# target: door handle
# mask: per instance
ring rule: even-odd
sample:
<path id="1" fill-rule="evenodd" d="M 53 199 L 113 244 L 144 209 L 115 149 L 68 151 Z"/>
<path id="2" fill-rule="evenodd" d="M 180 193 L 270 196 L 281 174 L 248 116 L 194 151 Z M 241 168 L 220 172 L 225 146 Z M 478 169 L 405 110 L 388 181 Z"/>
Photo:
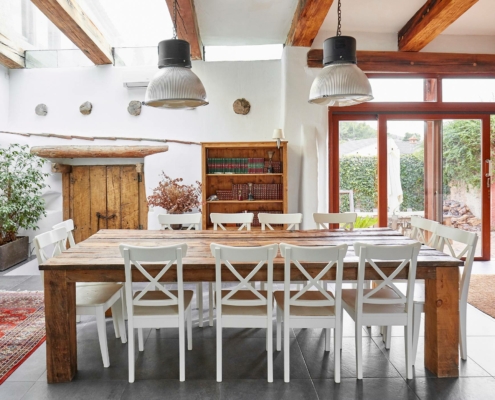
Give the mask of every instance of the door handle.
<path id="1" fill-rule="evenodd" d="M 96 212 L 96 215 L 98 219 L 97 228 L 98 231 L 100 228 L 100 219 L 108 220 L 116 217 L 116 214 L 113 214 L 109 216 L 106 216 L 100 213 L 101 212 Z"/>

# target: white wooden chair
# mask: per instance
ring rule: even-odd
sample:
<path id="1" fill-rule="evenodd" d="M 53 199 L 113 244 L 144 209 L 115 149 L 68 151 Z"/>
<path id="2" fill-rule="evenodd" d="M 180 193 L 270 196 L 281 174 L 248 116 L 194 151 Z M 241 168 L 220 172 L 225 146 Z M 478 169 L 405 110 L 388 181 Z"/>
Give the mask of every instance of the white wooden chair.
<path id="1" fill-rule="evenodd" d="M 261 230 L 265 231 L 265 227 L 271 230 L 275 230 L 270 224 L 283 224 L 287 225 L 287 230 L 299 230 L 300 222 L 301 224 L 303 216 L 301 213 L 287 214 L 277 214 L 263 213 L 259 213 L 258 216 L 259 221 L 261 224 Z"/>
<path id="2" fill-rule="evenodd" d="M 239 231 L 245 228 L 249 231 L 251 230 L 251 225 L 253 221 L 254 217 L 254 213 L 211 213 L 210 215 L 211 221 L 214 225 L 214 230 L 218 230 L 218 225 L 222 230 L 226 230 L 223 224 L 231 223 L 242 224 L 238 229 Z"/>
<path id="3" fill-rule="evenodd" d="M 217 317 L 216 321 L 217 331 L 216 341 L 217 349 L 217 382 L 222 382 L 222 328 L 263 328 L 267 329 L 266 339 L 268 382 L 273 382 L 273 335 L 272 331 L 273 297 L 273 260 L 278 250 L 278 245 L 274 244 L 257 247 L 233 247 L 212 243 L 210 247 L 216 263 L 216 299 Z M 267 273 L 267 291 L 256 290 L 250 283 L 255 274 L 266 265 Z M 233 289 L 222 290 L 222 263 L 240 281 Z M 231 262 L 250 263 L 257 264 L 251 268 L 245 279 Z"/>
<path id="4" fill-rule="evenodd" d="M 308 247 L 295 246 L 282 243 L 279 248 L 285 260 L 284 281 L 284 291 L 277 291 L 273 293 L 277 304 L 277 330 L 276 335 L 277 351 L 281 351 L 281 322 L 284 321 L 284 382 L 290 382 L 290 341 L 289 328 L 322 328 L 326 329 L 325 344 L 325 350 L 330 352 L 330 329 L 334 329 L 334 350 L 335 382 L 340 383 L 340 359 L 342 320 L 341 316 L 342 310 L 341 297 L 343 270 L 343 260 L 347 251 L 347 245 Z M 291 262 L 295 265 L 300 273 L 304 275 L 309 282 L 300 290 L 292 291 L 290 286 Z M 335 267 L 335 295 L 327 291 L 319 282 L 326 273 Z M 326 263 L 314 278 L 310 275 L 300 261 Z M 309 291 L 313 287 L 317 289 Z"/>
<path id="5" fill-rule="evenodd" d="M 185 381 L 185 322 L 187 322 L 187 334 L 188 350 L 192 350 L 192 332 L 191 303 L 194 291 L 185 291 L 183 287 L 183 270 L 182 259 L 187 251 L 187 244 L 182 244 L 163 247 L 139 247 L 121 243 L 119 247 L 125 262 L 126 290 L 126 298 L 128 314 L 129 343 L 128 347 L 129 353 L 129 382 L 134 382 L 135 372 L 134 329 L 138 329 L 138 343 L 139 351 L 144 351 L 143 335 L 142 328 L 158 328 L 179 327 L 179 346 L 180 382 Z M 178 290 L 167 290 L 159 280 L 175 263 L 177 268 L 177 282 Z M 143 290 L 133 293 L 132 284 L 132 266 L 150 281 Z M 157 264 L 159 273 L 154 277 L 143 267 L 142 262 L 147 265 Z"/>
<path id="6" fill-rule="evenodd" d="M 95 315 L 100 347 L 104 366 L 106 368 L 110 366 L 107 340 L 105 316 L 105 311 L 112 307 L 112 314 L 115 334 L 117 338 L 121 338 L 122 344 L 127 342 L 122 303 L 123 295 L 123 285 L 114 283 L 105 283 L 107 284 L 80 286 L 76 286 L 76 315 Z M 59 254 L 65 249 L 65 245 L 67 238 L 67 232 L 65 226 L 39 235 L 34 238 L 34 242 L 38 263 L 41 264 L 45 262 L 50 258 Z M 47 256 L 47 250 L 53 246 L 51 256 Z M 41 275 L 42 283 L 44 280 L 44 274 L 41 270 Z"/>
<path id="7" fill-rule="evenodd" d="M 317 225 L 317 229 L 329 229 L 329 224 L 339 224 L 343 229 L 348 230 L 353 230 L 357 217 L 357 213 L 314 213 L 313 216 L 314 220 Z M 328 224 L 326 227 L 325 224 Z"/>
<path id="8" fill-rule="evenodd" d="M 416 216 L 411 216 L 411 227 L 412 229 L 410 237 L 413 239 L 418 241 L 427 246 L 436 248 L 437 244 L 437 237 L 436 230 L 439 223 L 435 221 L 423 218 Z"/>
<path id="9" fill-rule="evenodd" d="M 478 235 L 473 232 L 469 232 L 451 227 L 438 224 L 435 233 L 437 237 L 437 249 L 446 252 L 452 256 L 459 259 L 465 256 L 465 261 L 460 283 L 459 304 L 460 355 L 463 360 L 467 360 L 467 302 L 471 273 L 478 239 Z M 414 304 L 414 364 L 418 344 L 421 315 L 424 311 L 424 291 L 416 297 Z M 463 245 L 461 250 L 457 252 L 451 242 L 456 242 Z M 444 250 L 447 246 L 447 251 Z"/>
<path id="10" fill-rule="evenodd" d="M 363 327 L 375 325 L 384 326 L 391 326 L 395 325 L 404 326 L 406 355 L 406 369 L 407 379 L 413 379 L 413 311 L 414 287 L 418 254 L 421 246 L 419 242 L 407 245 L 395 246 L 374 245 L 358 242 L 354 244 L 355 253 L 359 257 L 357 289 L 342 289 L 342 306 L 355 322 L 356 352 L 356 367 L 358 379 L 363 379 L 362 360 L 362 341 Z M 378 285 L 372 289 L 363 289 L 366 264 L 370 265 L 382 280 L 375 280 Z M 393 282 L 394 278 L 408 265 L 408 275 L 406 296 L 401 292 Z M 377 259 L 395 261 L 399 264 L 388 277 L 373 261 Z"/>
<path id="11" fill-rule="evenodd" d="M 200 226 L 202 214 L 200 213 L 195 213 L 191 214 L 161 214 L 157 216 L 162 229 L 165 230 L 174 230 L 171 225 L 182 224 L 180 225 L 185 225 L 189 224 L 187 230 L 191 230 L 193 227 L 196 231 L 200 230 Z M 203 288 L 201 282 L 196 282 L 196 302 L 198 310 L 198 323 L 199 327 L 203 327 Z M 209 325 L 213 327 L 213 320 L 212 313 L 211 311 Z M 211 299 L 210 304 L 212 303 L 212 292 L 211 290 L 212 284 L 210 281 L 210 290 L 209 295 Z"/>
<path id="12" fill-rule="evenodd" d="M 185 225 L 189 224 L 187 230 L 191 230 L 193 228 L 196 230 L 200 230 L 200 226 L 202 214 L 200 213 L 193 213 L 189 214 L 162 214 L 158 215 L 158 219 L 162 229 L 167 230 L 165 229 L 173 230 L 172 225 L 180 224 Z"/>

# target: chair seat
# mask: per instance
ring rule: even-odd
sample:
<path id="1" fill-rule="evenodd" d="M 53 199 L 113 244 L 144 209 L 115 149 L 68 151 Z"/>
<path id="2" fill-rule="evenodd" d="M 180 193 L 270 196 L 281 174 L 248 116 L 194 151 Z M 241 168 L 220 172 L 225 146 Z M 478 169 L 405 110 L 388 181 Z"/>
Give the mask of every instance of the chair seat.
<path id="1" fill-rule="evenodd" d="M 290 316 L 320 316 L 322 317 L 327 316 L 335 316 L 335 306 L 296 306 L 290 305 Z M 320 301 L 325 300 L 329 300 L 319 291 L 307 291 L 297 299 L 299 300 Z M 278 307 L 284 310 L 284 291 L 274 291 L 274 297 L 277 303 Z M 290 297 L 295 296 L 299 291 L 290 291 Z M 328 292 L 331 297 L 334 297 L 333 293 Z"/>
<path id="2" fill-rule="evenodd" d="M 144 316 L 161 315 L 159 316 L 168 315 L 166 316 L 178 315 L 178 305 L 172 305 L 168 306 L 134 306 L 134 317 Z M 146 293 L 140 300 L 166 300 L 171 298 L 161 291 L 159 290 L 157 291 L 150 291 Z M 187 310 L 191 303 L 194 293 L 192 290 L 184 290 L 184 310 Z M 170 290 L 170 293 L 174 295 L 174 296 L 178 296 L 178 290 Z M 138 291 L 134 293 L 134 298 L 139 295 L 142 291 Z"/>
<path id="3" fill-rule="evenodd" d="M 405 313 L 405 304 L 363 304 L 363 314 L 384 314 L 388 313 L 392 314 Z M 356 303 L 357 289 L 342 289 L 342 301 L 348 305 L 352 309 L 356 310 Z M 374 299 L 398 299 L 400 298 L 391 288 L 383 288 L 371 297 Z M 365 295 L 375 289 L 363 289 L 363 295 Z"/>
<path id="4" fill-rule="evenodd" d="M 92 306 L 103 305 L 113 297 L 123 286 L 122 284 L 118 284 L 108 283 L 109 284 L 101 285 L 77 286 L 76 295 L 76 306 Z"/>
<path id="5" fill-rule="evenodd" d="M 222 305 L 222 315 L 231 315 L 254 316 L 267 316 L 267 305 L 255 306 L 242 306 L 226 305 Z M 254 293 L 249 290 L 240 290 L 233 295 L 229 300 L 260 300 Z M 232 291 L 228 290 L 222 290 L 222 299 Z M 267 291 L 260 291 L 259 292 L 263 297 L 267 298 Z"/>

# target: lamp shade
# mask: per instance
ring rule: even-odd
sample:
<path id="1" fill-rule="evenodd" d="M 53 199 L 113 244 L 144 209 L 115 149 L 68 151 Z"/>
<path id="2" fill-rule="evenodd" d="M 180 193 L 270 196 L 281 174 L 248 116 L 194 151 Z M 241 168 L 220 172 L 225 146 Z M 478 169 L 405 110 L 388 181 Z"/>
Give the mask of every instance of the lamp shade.
<path id="1" fill-rule="evenodd" d="M 279 129 L 274 129 L 273 136 L 272 134 L 272 139 L 284 139 L 285 137 L 282 129 L 278 128 Z"/>
<path id="2" fill-rule="evenodd" d="M 144 104 L 152 107 L 176 109 L 193 108 L 209 104 L 207 98 L 205 89 L 199 78 L 191 71 L 190 46 L 188 42 L 180 39 L 172 39 L 160 42 L 158 46 L 159 58 L 159 70 L 152 79 L 149 84 L 146 91 Z"/>
<path id="3" fill-rule="evenodd" d="M 330 106 L 348 106 L 372 100 L 373 98 L 371 86 L 367 77 L 356 65 L 356 41 L 353 37 L 345 36 L 337 36 L 325 40 L 323 57 L 324 67 L 315 79 L 310 89 L 309 102 L 315 104 Z"/>

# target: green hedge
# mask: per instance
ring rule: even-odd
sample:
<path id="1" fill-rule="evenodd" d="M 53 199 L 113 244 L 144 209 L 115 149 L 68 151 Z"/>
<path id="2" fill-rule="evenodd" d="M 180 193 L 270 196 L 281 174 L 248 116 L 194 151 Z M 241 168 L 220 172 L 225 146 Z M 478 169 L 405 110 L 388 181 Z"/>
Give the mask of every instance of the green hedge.
<path id="1" fill-rule="evenodd" d="M 377 208 L 377 156 L 346 156 L 341 158 L 340 163 L 340 190 L 354 190 L 354 207 L 364 212 L 371 212 L 373 208 Z M 412 155 L 401 155 L 401 180 L 404 197 L 403 202 L 400 207 L 401 211 L 411 207 L 415 211 L 424 210 L 424 165 L 423 161 Z M 349 197 L 343 195 L 341 198 L 341 212 L 349 211 Z"/>

